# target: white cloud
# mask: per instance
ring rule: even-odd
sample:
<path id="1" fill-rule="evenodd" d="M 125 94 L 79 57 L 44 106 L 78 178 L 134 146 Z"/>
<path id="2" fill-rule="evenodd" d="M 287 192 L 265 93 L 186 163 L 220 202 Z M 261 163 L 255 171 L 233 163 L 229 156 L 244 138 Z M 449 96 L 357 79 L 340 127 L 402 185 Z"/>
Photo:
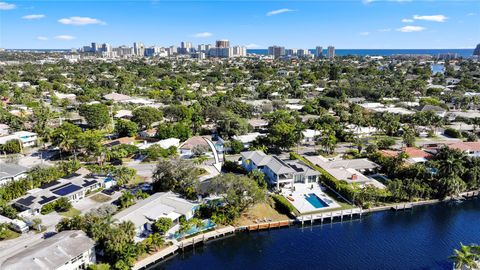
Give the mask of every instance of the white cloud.
<path id="1" fill-rule="evenodd" d="M 4 2 L 0 2 L 0 10 L 11 10 L 16 8 L 16 5 L 15 4 L 11 4 Z"/>
<path id="2" fill-rule="evenodd" d="M 98 24 L 105 25 L 106 23 L 98 19 L 88 17 L 84 17 L 74 16 L 73 17 L 65 18 L 58 20 L 59 23 L 69 25 L 83 25 Z"/>
<path id="3" fill-rule="evenodd" d="M 197 33 L 193 35 L 194 37 L 199 38 L 205 38 L 213 36 L 213 34 L 209 32 L 199 32 L 201 33 Z"/>
<path id="4" fill-rule="evenodd" d="M 383 28 L 385 29 L 380 29 L 377 31 L 382 32 L 390 32 L 391 30 L 391 28 Z"/>
<path id="5" fill-rule="evenodd" d="M 406 23 L 410 23 L 414 21 L 413 19 L 402 19 L 402 22 Z"/>
<path id="6" fill-rule="evenodd" d="M 414 14 L 413 19 L 418 20 L 430 21 L 437 22 L 444 22 L 449 18 L 443 15 L 415 15 Z"/>
<path id="7" fill-rule="evenodd" d="M 244 46 L 249 49 L 253 49 L 260 48 L 260 45 L 252 43 Z"/>
<path id="8" fill-rule="evenodd" d="M 43 41 L 47 41 L 48 39 L 48 37 L 43 36 L 39 36 L 38 35 L 37 40 Z"/>
<path id="9" fill-rule="evenodd" d="M 363 36 L 367 36 L 371 33 L 367 32 L 360 32 L 359 35 Z"/>
<path id="10" fill-rule="evenodd" d="M 267 16 L 271 16 L 280 14 L 290 12 L 296 11 L 295 10 L 284 8 L 282 9 L 281 9 L 270 11 L 266 13 Z"/>
<path id="11" fill-rule="evenodd" d="M 397 29 L 397 31 L 402 32 L 408 33 L 411 32 L 420 32 L 426 29 L 425 27 L 419 26 L 404 26 L 404 27 Z"/>
<path id="12" fill-rule="evenodd" d="M 26 15 L 22 17 L 23 19 L 32 20 L 45 18 L 45 15 L 43 14 L 33 14 L 29 15 Z"/>
<path id="13" fill-rule="evenodd" d="M 66 41 L 75 39 L 75 37 L 74 36 L 66 35 L 59 35 L 54 37 L 56 38 L 54 39 L 60 40 L 64 40 Z"/>

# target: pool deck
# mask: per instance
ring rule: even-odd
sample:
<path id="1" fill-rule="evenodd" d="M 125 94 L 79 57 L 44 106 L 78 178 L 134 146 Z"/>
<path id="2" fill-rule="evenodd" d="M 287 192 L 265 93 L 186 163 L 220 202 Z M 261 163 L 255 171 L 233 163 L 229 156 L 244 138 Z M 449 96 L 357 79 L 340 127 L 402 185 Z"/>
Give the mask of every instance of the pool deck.
<path id="1" fill-rule="evenodd" d="M 297 210 L 300 214 L 312 212 L 322 210 L 331 210 L 342 207 L 338 203 L 324 193 L 321 188 L 318 184 L 313 184 L 313 189 L 311 184 L 303 184 L 295 183 L 295 191 L 288 189 L 283 189 L 282 194 Z M 329 205 L 321 208 L 317 208 L 305 199 L 305 195 L 309 194 L 314 194 L 324 202 Z M 288 198 L 293 198 L 293 201 Z"/>

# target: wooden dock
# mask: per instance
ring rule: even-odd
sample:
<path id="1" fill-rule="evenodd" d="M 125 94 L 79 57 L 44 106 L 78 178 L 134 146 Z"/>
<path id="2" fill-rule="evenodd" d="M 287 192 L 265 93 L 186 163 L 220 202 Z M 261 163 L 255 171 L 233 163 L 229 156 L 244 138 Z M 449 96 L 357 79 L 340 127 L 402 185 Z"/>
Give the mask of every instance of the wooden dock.
<path id="1" fill-rule="evenodd" d="M 153 254 L 142 260 L 137 262 L 132 269 L 135 270 L 144 269 L 152 265 L 157 263 L 162 260 L 179 252 L 185 250 L 185 248 L 193 247 L 198 244 L 203 244 L 208 241 L 209 241 L 226 236 L 235 232 L 235 227 L 231 226 L 222 228 L 212 231 L 208 232 L 189 238 L 182 240 L 167 247 L 154 254 Z"/>
<path id="2" fill-rule="evenodd" d="M 321 223 L 326 222 L 332 222 L 336 218 L 342 221 L 345 219 L 361 218 L 364 211 L 360 208 L 351 208 L 353 209 L 342 210 L 320 213 L 316 214 L 304 215 L 297 217 L 297 221 L 304 225 L 305 222 L 309 222 L 312 224 L 316 221 L 320 221 Z"/>
<path id="3" fill-rule="evenodd" d="M 263 230 L 277 228 L 283 227 L 287 227 L 291 225 L 293 221 L 291 220 L 285 220 L 283 221 L 277 221 L 264 223 L 260 223 L 247 226 L 244 227 L 246 230 L 251 231 Z"/>

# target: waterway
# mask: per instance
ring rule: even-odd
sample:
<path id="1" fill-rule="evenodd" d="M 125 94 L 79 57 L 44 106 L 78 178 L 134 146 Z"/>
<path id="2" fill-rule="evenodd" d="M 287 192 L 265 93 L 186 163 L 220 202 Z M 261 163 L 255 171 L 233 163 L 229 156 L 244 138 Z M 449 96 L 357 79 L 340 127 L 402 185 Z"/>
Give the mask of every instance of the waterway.
<path id="1" fill-rule="evenodd" d="M 243 269 L 286 269 L 290 270 L 313 269 L 452 269 L 452 263 L 448 258 L 459 244 L 480 243 L 480 199 L 457 203 L 442 203 L 434 205 L 415 207 L 412 211 L 400 212 L 387 211 L 368 214 L 361 219 L 330 224 L 297 226 L 267 231 L 238 233 L 234 236 L 219 240 L 177 255 L 166 261 L 156 265 L 151 269 Z"/>

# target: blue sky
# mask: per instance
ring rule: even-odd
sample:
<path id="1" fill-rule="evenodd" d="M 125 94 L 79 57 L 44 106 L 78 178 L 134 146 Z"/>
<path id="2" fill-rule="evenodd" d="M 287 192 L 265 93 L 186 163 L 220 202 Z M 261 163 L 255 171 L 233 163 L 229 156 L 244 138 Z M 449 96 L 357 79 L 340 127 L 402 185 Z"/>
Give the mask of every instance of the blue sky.
<path id="1" fill-rule="evenodd" d="M 317 45 L 326 46 L 333 45 L 339 48 L 373 48 L 378 49 L 411 48 L 471 48 L 480 42 L 480 0 L 357 0 L 329 1 L 315 0 L 277 1 L 273 0 L 261 1 L 234 0 L 226 1 L 143 0 L 57 1 L 18 1 L 0 0 L 0 48 L 77 48 L 94 41 L 102 43 L 106 42 L 115 46 L 125 44 L 130 45 L 135 41 L 141 41 L 148 45 L 167 45 L 178 44 L 183 40 L 196 44 L 205 43 L 212 43 L 217 39 L 230 39 L 232 44 L 246 45 L 250 48 L 264 48 L 275 44 L 296 48 L 313 48 Z"/>

